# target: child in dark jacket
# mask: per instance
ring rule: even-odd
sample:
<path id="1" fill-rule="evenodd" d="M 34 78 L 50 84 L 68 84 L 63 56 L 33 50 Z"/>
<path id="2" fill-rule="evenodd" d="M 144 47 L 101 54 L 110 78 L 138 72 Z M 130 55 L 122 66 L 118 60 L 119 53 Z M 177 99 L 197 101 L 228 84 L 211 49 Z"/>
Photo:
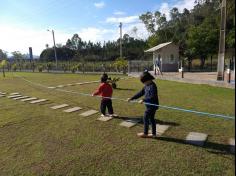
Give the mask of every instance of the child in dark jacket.
<path id="1" fill-rule="evenodd" d="M 145 85 L 143 89 L 131 98 L 128 98 L 128 101 L 134 100 L 139 98 L 144 95 L 146 97 L 138 102 L 141 103 L 147 103 L 146 106 L 146 110 L 144 114 L 143 120 L 144 124 L 144 131 L 145 132 L 136 134 L 140 137 L 156 137 L 156 127 L 155 114 L 158 108 L 159 102 L 157 88 L 156 84 L 152 81 L 152 80 L 156 79 L 147 71 L 144 71 L 140 77 L 140 81 Z M 149 126 L 149 120 L 150 120 L 152 127 L 152 134 L 148 134 Z M 149 103 L 152 104 L 156 105 L 154 106 L 152 105 L 148 105 Z"/>
<path id="2" fill-rule="evenodd" d="M 101 116 L 106 116 L 106 107 L 108 110 L 109 116 L 117 116 L 115 115 L 114 114 L 112 104 L 112 99 L 111 101 L 112 93 L 113 93 L 112 86 L 107 82 L 108 78 L 108 75 L 104 73 L 101 78 L 101 83 L 99 87 L 92 95 L 93 96 L 100 95 L 102 98 L 100 106 Z"/>

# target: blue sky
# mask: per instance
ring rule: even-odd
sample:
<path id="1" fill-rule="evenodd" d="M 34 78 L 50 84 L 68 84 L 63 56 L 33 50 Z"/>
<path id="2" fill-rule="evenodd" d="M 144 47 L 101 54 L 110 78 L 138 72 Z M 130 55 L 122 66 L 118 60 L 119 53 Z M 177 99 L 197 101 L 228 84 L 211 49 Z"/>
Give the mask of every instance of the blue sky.
<path id="1" fill-rule="evenodd" d="M 194 5 L 194 0 L 170 0 L 166 1 L 162 0 L 94 0 L 24 0 L 0 0 L 0 5 L 1 9 L 0 14 L 0 48 L 10 53 L 14 51 L 19 51 L 23 53 L 28 53 L 28 47 L 33 47 L 33 53 L 39 55 L 46 45 L 52 46 L 52 35 L 46 29 L 52 29 L 55 31 L 56 43 L 65 44 L 66 40 L 72 37 L 76 32 L 84 40 L 90 40 L 94 42 L 99 41 L 116 40 L 119 36 L 119 30 L 118 28 L 119 22 L 123 22 L 123 31 L 131 36 L 144 39 L 148 37 L 148 32 L 146 31 L 144 26 L 138 18 L 138 16 L 148 11 L 155 12 L 157 9 L 168 16 L 169 10 L 175 7 L 179 7 L 180 11 L 184 8 L 192 9 Z M 135 34 L 132 30 L 135 26 L 138 30 Z"/>

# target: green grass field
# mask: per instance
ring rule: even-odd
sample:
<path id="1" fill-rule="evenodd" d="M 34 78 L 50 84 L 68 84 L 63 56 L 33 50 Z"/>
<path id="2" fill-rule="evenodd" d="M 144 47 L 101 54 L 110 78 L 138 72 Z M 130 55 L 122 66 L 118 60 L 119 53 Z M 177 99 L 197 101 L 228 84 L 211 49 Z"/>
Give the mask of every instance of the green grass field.
<path id="1" fill-rule="evenodd" d="M 143 128 L 142 123 L 130 129 L 118 125 L 124 119 L 142 117 L 144 110 L 144 105 L 129 103 L 121 101 L 113 101 L 114 111 L 121 116 L 108 122 L 101 122 L 97 120 L 99 114 L 94 115 L 86 118 L 79 116 L 80 112 L 76 112 L 68 114 L 60 110 L 53 110 L 49 108 L 54 105 L 67 103 L 72 106 L 79 106 L 83 108 L 81 112 L 90 109 L 99 109 L 100 99 L 95 97 L 89 97 L 56 91 L 31 84 L 13 75 L 9 72 L 5 78 L 0 77 L 0 91 L 9 93 L 16 92 L 26 95 L 49 99 L 49 104 L 35 105 L 25 102 L 12 100 L 5 97 L 0 98 L 0 175 L 127 175 L 182 175 L 235 175 L 235 156 L 229 152 L 228 139 L 234 137 L 235 128 L 233 120 L 225 120 L 171 110 L 162 109 L 158 110 L 156 117 L 161 123 L 171 125 L 170 129 L 161 137 L 157 139 L 141 139 L 136 137 L 136 132 L 142 132 Z M 203 85 L 196 85 L 157 80 L 160 104 L 234 116 L 235 96 L 234 90 Z M 49 86 L 54 86 L 79 82 L 100 80 L 98 75 L 57 74 L 37 73 L 14 73 L 31 81 Z M 118 81 L 118 89 L 114 91 L 114 97 L 125 98 L 130 97 L 143 87 L 137 78 Z M 192 131 L 205 133 L 209 135 L 204 147 L 195 146 L 186 144 L 184 140 L 187 134 Z M 91 94 L 99 84 L 93 84 L 79 85 L 62 88 L 62 89 Z"/>

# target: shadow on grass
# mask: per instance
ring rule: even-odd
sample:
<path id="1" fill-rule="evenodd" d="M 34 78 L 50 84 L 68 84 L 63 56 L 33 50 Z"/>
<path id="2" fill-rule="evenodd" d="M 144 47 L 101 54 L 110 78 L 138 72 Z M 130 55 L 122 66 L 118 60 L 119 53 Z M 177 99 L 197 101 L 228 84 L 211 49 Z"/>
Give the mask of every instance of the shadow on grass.
<path id="1" fill-rule="evenodd" d="M 183 139 L 172 138 L 170 137 L 160 136 L 153 140 L 159 140 L 163 141 L 176 143 L 180 144 L 189 145 L 206 149 L 209 153 L 220 155 L 233 155 L 235 154 L 230 151 L 231 146 L 230 145 L 217 143 L 206 141 L 203 146 L 200 146 L 188 143 Z M 143 124 L 143 118 L 141 117 L 116 117 L 116 119 L 129 120 L 138 121 L 138 124 Z M 156 119 L 156 123 L 158 124 L 165 125 L 175 126 L 179 126 L 179 124 L 174 122 L 167 122 Z"/>
<path id="2" fill-rule="evenodd" d="M 154 140 L 160 140 L 169 142 L 173 142 L 175 143 L 189 145 L 202 148 L 207 149 L 208 152 L 211 153 L 219 155 L 236 155 L 230 151 L 230 147 L 231 147 L 230 145 L 217 143 L 211 142 L 206 141 L 203 146 L 199 146 L 187 143 L 185 140 L 181 139 L 174 138 L 168 137 L 164 137 L 160 136 L 162 137 L 158 137 Z"/>
<path id="3" fill-rule="evenodd" d="M 129 120 L 137 121 L 139 125 L 140 124 L 143 124 L 143 117 L 136 117 L 138 116 L 134 117 L 130 117 L 122 116 L 120 117 L 115 117 L 116 119 Z M 170 122 L 164 121 L 157 119 L 155 119 L 157 124 L 163 125 L 178 126 L 179 126 L 179 124 L 174 122 Z"/>

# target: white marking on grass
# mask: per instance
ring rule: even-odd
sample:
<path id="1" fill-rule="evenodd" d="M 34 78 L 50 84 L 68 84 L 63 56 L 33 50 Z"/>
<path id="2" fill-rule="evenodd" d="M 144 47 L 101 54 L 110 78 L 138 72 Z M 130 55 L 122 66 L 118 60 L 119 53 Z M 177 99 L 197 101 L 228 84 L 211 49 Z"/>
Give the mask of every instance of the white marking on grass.
<path id="1" fill-rule="evenodd" d="M 124 126 L 125 127 L 130 128 L 136 125 L 137 125 L 137 123 L 141 121 L 138 120 L 126 120 L 122 122 L 121 121 L 120 126 Z"/>
<path id="2" fill-rule="evenodd" d="M 17 100 L 29 98 L 29 96 L 23 96 L 19 97 L 13 98 L 13 100 Z"/>
<path id="3" fill-rule="evenodd" d="M 27 101 L 36 100 L 38 98 L 34 97 L 29 98 L 23 99 L 20 101 L 26 102 Z"/>
<path id="4" fill-rule="evenodd" d="M 207 137 L 208 135 L 204 133 L 192 132 L 191 132 L 187 135 L 186 140 L 187 143 L 199 146 L 203 146 L 204 144 L 207 139 Z"/>
<path id="5" fill-rule="evenodd" d="M 17 92 L 13 92 L 15 93 L 11 93 L 8 95 L 18 95 L 20 93 Z"/>
<path id="6" fill-rule="evenodd" d="M 23 95 L 10 95 L 12 96 L 8 96 L 8 98 L 12 98 L 21 97 Z"/>
<path id="7" fill-rule="evenodd" d="M 44 102 L 49 100 L 45 99 L 40 99 L 38 100 L 32 101 L 29 103 L 34 104 Z"/>
<path id="8" fill-rule="evenodd" d="M 54 109 L 59 109 L 70 106 L 67 104 L 60 104 L 62 105 L 57 105 L 50 108 L 56 110 Z"/>
<path id="9" fill-rule="evenodd" d="M 157 124 L 156 127 L 156 131 L 157 135 L 161 136 L 163 134 L 168 130 L 170 126 L 168 125 L 163 125 Z M 149 130 L 149 133 L 151 133 L 151 130 Z"/>
<path id="10" fill-rule="evenodd" d="M 88 111 L 87 111 L 81 114 L 80 115 L 84 117 L 90 116 L 99 112 L 95 110 L 90 110 Z"/>
<path id="11" fill-rule="evenodd" d="M 75 107 L 68 109 L 64 110 L 64 112 L 70 113 L 73 112 L 78 111 L 82 109 L 81 107 Z"/>

